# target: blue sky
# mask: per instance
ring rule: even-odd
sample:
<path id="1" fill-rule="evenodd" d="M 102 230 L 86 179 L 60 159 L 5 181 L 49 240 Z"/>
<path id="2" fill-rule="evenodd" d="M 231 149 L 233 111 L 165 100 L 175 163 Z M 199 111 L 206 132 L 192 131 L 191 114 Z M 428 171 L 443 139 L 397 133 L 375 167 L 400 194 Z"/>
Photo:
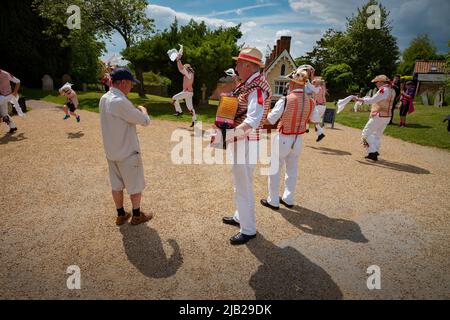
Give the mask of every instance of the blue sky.
<path id="1" fill-rule="evenodd" d="M 292 47 L 291 52 L 294 58 L 299 56 L 312 49 L 315 43 L 328 28 L 345 29 L 345 17 L 349 16 L 364 4 L 366 0 L 234 0 L 223 1 L 211 0 L 171 0 L 167 1 L 159 0 L 148 1 L 147 14 L 155 20 L 156 28 L 161 30 L 168 27 L 173 21 L 175 16 L 181 24 L 186 24 L 191 18 L 197 21 L 204 21 L 212 28 L 220 26 L 231 26 L 241 23 L 244 36 L 239 43 L 258 47 L 265 54 L 268 50 L 268 46 L 273 47 L 277 38 L 283 35 L 292 36 Z M 382 4 L 391 12 L 390 17 L 393 27 L 393 33 L 397 38 L 400 49 L 404 50 L 412 39 L 419 34 L 428 33 L 441 53 L 447 52 L 450 38 L 450 0 L 381 0 Z M 120 52 L 125 46 L 119 35 L 115 35 L 111 43 L 107 43 L 108 55 Z"/>

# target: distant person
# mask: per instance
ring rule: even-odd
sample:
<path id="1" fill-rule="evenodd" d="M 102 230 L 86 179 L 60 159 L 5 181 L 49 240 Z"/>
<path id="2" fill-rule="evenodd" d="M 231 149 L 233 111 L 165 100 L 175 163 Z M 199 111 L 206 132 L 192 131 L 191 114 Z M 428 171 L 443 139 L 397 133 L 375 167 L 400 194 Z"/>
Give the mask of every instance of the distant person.
<path id="1" fill-rule="evenodd" d="M 189 111 L 192 115 L 192 123 L 191 127 L 194 127 L 197 121 L 197 118 L 195 110 L 193 106 L 193 101 L 194 93 L 193 86 L 194 82 L 195 74 L 194 70 L 190 64 L 183 65 L 181 61 L 182 56 L 180 53 L 177 58 L 177 65 L 180 72 L 183 76 L 183 91 L 173 97 L 173 105 L 175 106 L 176 112 L 175 116 L 182 116 L 183 112 L 180 105 L 180 100 L 186 100 L 186 105 Z"/>
<path id="2" fill-rule="evenodd" d="M 393 80 L 393 84 L 392 87 L 396 94 L 393 104 L 392 108 L 392 112 L 391 119 L 389 125 L 391 125 L 393 124 L 394 112 L 400 100 L 401 88 L 400 89 L 401 83 L 401 79 L 399 75 L 396 75 Z"/>
<path id="3" fill-rule="evenodd" d="M 401 101 L 400 118 L 400 122 L 399 127 L 404 128 L 402 127 L 406 127 L 406 117 L 408 113 L 410 113 L 414 112 L 414 102 L 415 92 L 414 83 L 411 81 L 407 81 L 404 89 L 401 93 Z"/>
<path id="4" fill-rule="evenodd" d="M 376 84 L 378 91 L 373 97 L 368 97 L 362 98 L 354 97 L 353 100 L 372 105 L 371 109 L 370 118 L 362 132 L 362 144 L 367 148 L 368 154 L 366 158 L 374 161 L 378 161 L 379 152 L 381 144 L 381 139 L 386 128 L 390 120 L 392 104 L 395 97 L 395 92 L 392 88 L 389 79 L 384 75 L 379 75 L 371 81 Z"/>
<path id="5" fill-rule="evenodd" d="M 79 104 L 78 99 L 76 92 L 72 89 L 72 84 L 68 83 L 66 83 L 59 91 L 60 95 L 65 97 L 68 99 L 67 100 L 64 106 L 65 117 L 62 119 L 65 120 L 69 119 L 71 115 L 75 117 L 78 124 L 81 120 L 80 116 L 76 113 Z"/>

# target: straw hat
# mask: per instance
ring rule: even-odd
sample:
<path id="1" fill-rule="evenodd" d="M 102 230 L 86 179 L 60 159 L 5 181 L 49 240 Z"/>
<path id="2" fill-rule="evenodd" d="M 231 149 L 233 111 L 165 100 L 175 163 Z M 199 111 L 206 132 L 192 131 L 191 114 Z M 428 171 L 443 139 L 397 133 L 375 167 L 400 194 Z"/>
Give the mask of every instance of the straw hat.
<path id="1" fill-rule="evenodd" d="M 243 60 L 259 65 L 260 67 L 264 67 L 265 66 L 262 61 L 262 57 L 263 57 L 262 53 L 256 48 L 252 48 L 248 47 L 242 49 L 238 57 L 233 57 L 233 60 Z"/>
<path id="2" fill-rule="evenodd" d="M 308 80 L 308 74 L 306 70 L 301 68 L 299 68 L 295 70 L 287 76 L 286 75 L 286 79 L 301 85 L 305 85 Z"/>
<path id="3" fill-rule="evenodd" d="M 379 75 L 373 79 L 372 82 L 372 83 L 383 82 L 388 82 L 390 81 L 388 77 L 384 75 Z"/>

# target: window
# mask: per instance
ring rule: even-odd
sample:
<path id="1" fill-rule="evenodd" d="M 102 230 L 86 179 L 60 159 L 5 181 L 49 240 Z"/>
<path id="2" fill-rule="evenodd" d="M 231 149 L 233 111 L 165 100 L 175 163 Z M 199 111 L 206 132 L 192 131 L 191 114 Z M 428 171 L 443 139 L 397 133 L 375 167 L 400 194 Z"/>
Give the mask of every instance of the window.
<path id="1" fill-rule="evenodd" d="M 281 76 L 285 76 L 286 70 L 286 66 L 283 64 L 281 67 Z"/>
<path id="2" fill-rule="evenodd" d="M 275 81 L 275 87 L 274 94 L 279 96 L 283 95 L 285 89 L 288 82 L 289 81 Z"/>

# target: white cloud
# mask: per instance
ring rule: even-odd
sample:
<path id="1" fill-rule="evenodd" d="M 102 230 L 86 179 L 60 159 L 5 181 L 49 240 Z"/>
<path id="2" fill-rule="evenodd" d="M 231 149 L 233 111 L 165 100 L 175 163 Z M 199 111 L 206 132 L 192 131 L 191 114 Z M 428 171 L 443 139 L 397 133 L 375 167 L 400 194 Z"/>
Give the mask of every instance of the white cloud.
<path id="1" fill-rule="evenodd" d="M 283 29 L 285 30 L 280 30 L 276 32 L 276 37 L 277 39 L 281 37 L 282 36 L 292 36 L 292 31 L 287 29 Z"/>
<path id="2" fill-rule="evenodd" d="M 246 11 L 247 11 L 260 8 L 275 6 L 279 5 L 278 4 L 272 3 L 259 3 L 259 4 L 251 6 L 248 6 L 240 8 L 218 12 L 211 12 L 213 13 L 207 15 L 207 17 L 212 17 L 220 15 L 235 14 L 236 14 L 240 15 Z"/>
<path id="3" fill-rule="evenodd" d="M 221 19 L 214 18 L 203 16 L 196 16 L 181 12 L 178 12 L 169 7 L 154 5 L 147 5 L 147 15 L 155 20 L 158 29 L 163 29 L 168 27 L 174 21 L 175 17 L 177 18 L 179 23 L 182 25 L 186 24 L 192 19 L 197 22 L 204 21 L 207 25 L 216 28 L 221 27 L 232 27 L 236 25 L 235 23 Z"/>

